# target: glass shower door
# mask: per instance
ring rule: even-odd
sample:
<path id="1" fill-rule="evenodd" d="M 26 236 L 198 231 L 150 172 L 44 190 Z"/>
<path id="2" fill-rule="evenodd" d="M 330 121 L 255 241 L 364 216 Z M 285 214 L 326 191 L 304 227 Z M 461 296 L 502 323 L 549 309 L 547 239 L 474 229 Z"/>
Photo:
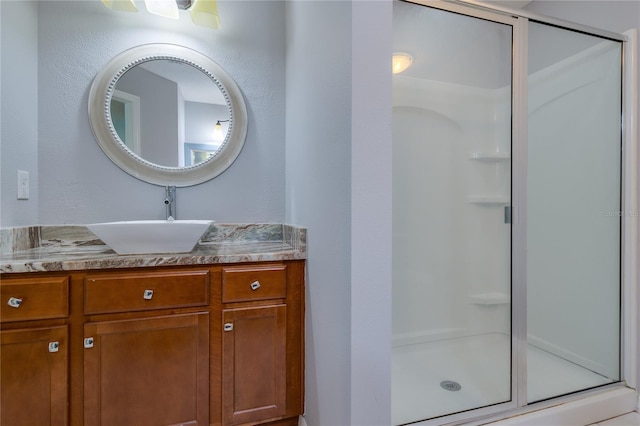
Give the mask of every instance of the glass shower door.
<path id="1" fill-rule="evenodd" d="M 393 292 L 392 409 L 393 424 L 399 425 L 505 403 L 512 400 L 511 361 L 511 147 L 513 18 L 483 15 L 477 10 L 472 16 L 451 5 L 445 10 L 403 1 L 393 3 L 394 51 L 412 57 L 411 67 L 393 76 Z"/>
<path id="2" fill-rule="evenodd" d="M 529 25 L 528 109 L 527 251 L 527 402 L 533 402 L 613 382 L 620 381 L 620 307 L 621 217 L 625 214 L 621 209 L 621 42 L 531 21 Z"/>

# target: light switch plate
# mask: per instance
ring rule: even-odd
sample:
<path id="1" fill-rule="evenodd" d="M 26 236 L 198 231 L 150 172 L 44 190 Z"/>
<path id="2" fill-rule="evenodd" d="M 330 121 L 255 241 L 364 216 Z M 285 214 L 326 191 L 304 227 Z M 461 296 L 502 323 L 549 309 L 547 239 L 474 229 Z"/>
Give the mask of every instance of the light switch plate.
<path id="1" fill-rule="evenodd" d="M 17 170 L 17 200 L 25 200 L 29 199 L 29 174 L 27 171 Z"/>

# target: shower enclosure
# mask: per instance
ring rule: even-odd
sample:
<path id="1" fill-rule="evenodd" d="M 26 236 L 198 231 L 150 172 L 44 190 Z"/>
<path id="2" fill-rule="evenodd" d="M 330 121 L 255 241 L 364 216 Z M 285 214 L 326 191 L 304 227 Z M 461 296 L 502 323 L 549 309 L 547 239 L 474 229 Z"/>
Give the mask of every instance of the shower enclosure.
<path id="1" fill-rule="evenodd" d="M 394 5 L 394 51 L 409 54 L 413 59 L 410 68 L 393 76 L 393 294 L 392 413 L 394 425 L 422 422 L 429 424 L 451 423 L 521 408 L 540 401 L 621 382 L 621 237 L 624 212 L 622 206 L 622 57 L 624 36 L 598 31 L 592 33 L 472 5 L 444 1 L 417 3 L 395 0 Z"/>

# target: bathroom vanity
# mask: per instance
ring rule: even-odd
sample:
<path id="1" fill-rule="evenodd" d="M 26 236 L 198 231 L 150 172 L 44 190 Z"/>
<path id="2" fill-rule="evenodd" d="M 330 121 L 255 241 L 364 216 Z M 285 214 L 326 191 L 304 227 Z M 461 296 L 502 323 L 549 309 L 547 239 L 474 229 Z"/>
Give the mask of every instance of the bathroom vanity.
<path id="1" fill-rule="evenodd" d="M 1 379 L 1 425 L 43 424 L 60 425 L 296 425 L 303 410 L 304 375 L 304 283 L 306 250 L 304 229 L 280 225 L 214 225 L 191 253 L 118 256 L 82 227 L 36 227 L 23 231 L 39 242 L 32 246 L 3 255 L 0 267 Z M 20 246 L 19 238 L 4 231 L 3 245 Z"/>

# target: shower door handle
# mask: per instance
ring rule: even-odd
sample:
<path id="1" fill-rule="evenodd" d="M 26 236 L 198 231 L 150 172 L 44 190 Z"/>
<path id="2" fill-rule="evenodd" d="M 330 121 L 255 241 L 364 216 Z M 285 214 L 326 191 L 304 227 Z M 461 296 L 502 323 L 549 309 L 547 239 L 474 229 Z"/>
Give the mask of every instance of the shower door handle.
<path id="1" fill-rule="evenodd" d="M 512 210 L 511 206 L 505 206 L 504 209 L 504 223 L 507 224 L 511 224 L 512 220 Z"/>

